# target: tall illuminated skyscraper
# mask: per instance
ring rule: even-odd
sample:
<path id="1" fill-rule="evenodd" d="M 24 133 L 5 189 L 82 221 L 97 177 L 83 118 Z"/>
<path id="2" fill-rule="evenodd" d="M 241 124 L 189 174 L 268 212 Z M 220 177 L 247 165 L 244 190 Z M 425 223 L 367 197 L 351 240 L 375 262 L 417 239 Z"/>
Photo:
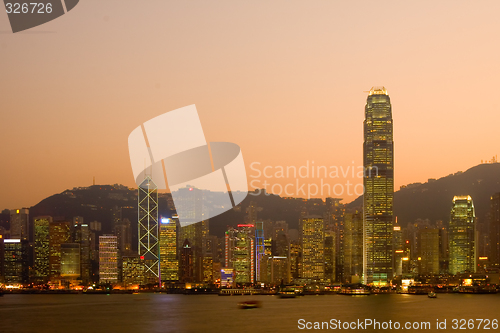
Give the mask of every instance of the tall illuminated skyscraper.
<path id="1" fill-rule="evenodd" d="M 225 245 L 226 251 L 225 256 L 226 260 L 226 268 L 233 268 L 235 273 L 235 282 L 239 284 L 249 284 L 255 282 L 255 226 L 252 224 L 240 224 L 235 228 L 231 228 L 226 232 L 225 239 L 226 244 Z"/>
<path id="2" fill-rule="evenodd" d="M 475 214 L 473 202 L 471 196 L 454 196 L 449 226 L 449 273 L 454 274 L 466 272 L 475 272 L 476 264 L 476 249 Z"/>
<path id="3" fill-rule="evenodd" d="M 255 249 L 256 272 L 256 281 L 261 281 L 261 276 L 260 278 L 261 270 L 261 263 L 263 258 L 265 254 L 264 235 L 264 231 L 263 222 L 259 221 L 260 222 L 256 222 Z"/>
<path id="4" fill-rule="evenodd" d="M 160 257 L 161 281 L 175 281 L 179 280 L 179 259 L 177 253 L 177 224 L 175 219 L 171 218 L 161 218 L 160 223 L 160 239 L 159 241 Z"/>
<path id="5" fill-rule="evenodd" d="M 48 216 L 34 217 L 34 274 L 36 282 L 47 282 L 49 277 L 49 225 L 52 221 L 52 217 Z"/>
<path id="6" fill-rule="evenodd" d="M 74 241 L 80 245 L 80 274 L 82 283 L 87 284 L 91 282 L 92 273 L 91 252 L 91 248 L 92 234 L 88 224 L 84 224 L 82 220 L 75 221 L 74 228 Z"/>
<path id="7" fill-rule="evenodd" d="M 302 250 L 302 259 L 299 274 L 301 278 L 319 281 L 324 280 L 325 276 L 324 243 L 325 236 L 324 227 L 324 220 L 319 216 L 314 216 L 305 216 L 300 219 L 299 228 L 300 243 Z"/>
<path id="8" fill-rule="evenodd" d="M 385 87 L 374 87 L 370 90 L 365 109 L 363 157 L 365 170 L 364 181 L 364 242 L 363 273 L 364 283 L 382 286 L 387 285 L 393 274 L 392 264 L 393 250 L 392 242 L 393 218 L 394 172 L 393 129 L 391 103 Z"/>
<path id="9" fill-rule="evenodd" d="M 138 188 L 138 250 L 140 257 L 144 260 L 145 268 L 145 276 L 147 283 L 156 284 L 161 284 L 160 277 L 159 247 L 158 234 L 158 199 L 157 186 L 148 175 Z"/>

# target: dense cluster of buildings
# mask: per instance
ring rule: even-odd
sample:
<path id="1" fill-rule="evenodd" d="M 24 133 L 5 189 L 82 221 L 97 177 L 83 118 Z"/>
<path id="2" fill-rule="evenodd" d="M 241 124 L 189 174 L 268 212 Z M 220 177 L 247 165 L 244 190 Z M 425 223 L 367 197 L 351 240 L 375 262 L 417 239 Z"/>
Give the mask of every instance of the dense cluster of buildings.
<path id="1" fill-rule="evenodd" d="M 11 210 L 11 229 L 0 238 L 0 279 L 5 286 L 26 285 L 56 288 L 80 287 L 104 284 L 124 288 L 136 288 L 141 285 L 146 285 L 181 288 L 186 286 L 223 287 L 260 286 L 277 286 L 285 284 L 330 284 L 363 282 L 365 265 L 366 239 L 362 212 L 347 213 L 339 199 L 328 198 L 321 203 L 327 207 L 325 215 L 310 215 L 304 210 L 297 229 L 290 229 L 286 221 L 259 220 L 255 203 L 249 204 L 245 223 L 227 229 L 222 238 L 209 233 L 209 220 L 181 227 L 177 216 L 160 217 L 157 226 L 157 265 L 147 264 L 152 261 L 147 254 L 132 250 L 130 222 L 126 219 L 116 221 L 113 234 L 99 234 L 100 222 L 85 223 L 82 217 L 75 217 L 70 221 L 56 221 L 50 216 L 33 217 L 33 241 L 28 238 L 29 213 L 27 209 Z M 487 234 L 477 231 L 473 202 L 471 196 L 455 196 L 451 204 L 450 220 L 445 223 L 441 221 L 416 220 L 403 226 L 396 221 L 392 223 L 390 267 L 393 273 L 388 279 L 388 283 L 401 276 L 432 276 L 490 272 L 500 267 L 500 192 L 491 197 L 491 218 Z"/>
<path id="2" fill-rule="evenodd" d="M 182 227 L 177 216 L 160 216 L 158 212 L 158 195 L 155 183 L 147 176 L 138 189 L 138 236 L 137 249 L 132 243 L 131 221 L 121 218 L 120 206 L 113 211 L 113 234 L 101 234 L 101 223 L 95 221 L 87 223 L 78 215 L 69 220 L 54 219 L 50 216 L 38 216 L 30 220 L 27 208 L 10 210 L 10 229 L 0 233 L 0 281 L 6 286 L 30 285 L 57 288 L 94 286 L 102 284 L 125 288 L 135 288 L 140 285 L 159 286 L 170 288 L 201 286 L 209 287 L 274 286 L 289 284 L 309 284 L 362 283 L 378 287 L 390 286 L 397 278 L 407 275 L 418 276 L 454 275 L 464 273 L 483 273 L 492 272 L 500 267 L 500 192 L 491 196 L 490 220 L 483 230 L 478 229 L 472 197 L 458 193 L 450 203 L 450 216 L 448 221 L 419 220 L 400 224 L 393 215 L 394 173 L 393 130 L 391 103 L 385 88 L 371 88 L 365 109 L 363 157 L 365 169 L 363 207 L 360 211 L 346 212 L 345 207 L 338 198 L 309 199 L 324 208 L 322 215 L 311 215 L 305 208 L 301 213 L 298 229 L 290 229 L 287 222 L 258 219 L 259 208 L 254 201 L 249 203 L 245 220 L 236 226 L 227 228 L 223 238 L 210 234 L 209 219 Z"/>

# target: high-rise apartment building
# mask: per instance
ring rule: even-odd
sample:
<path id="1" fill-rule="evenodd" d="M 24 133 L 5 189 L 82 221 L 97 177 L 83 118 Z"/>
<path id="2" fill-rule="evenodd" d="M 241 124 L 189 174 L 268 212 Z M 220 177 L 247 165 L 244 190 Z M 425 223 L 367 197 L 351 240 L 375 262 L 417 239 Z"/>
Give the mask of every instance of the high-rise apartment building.
<path id="1" fill-rule="evenodd" d="M 364 255 L 363 276 L 365 284 L 384 286 L 392 279 L 393 271 L 393 247 L 392 242 L 393 218 L 394 168 L 393 134 L 392 111 L 389 95 L 384 87 L 375 87 L 370 90 L 365 109 L 363 157 L 364 165 L 364 214 Z"/>
<path id="2" fill-rule="evenodd" d="M 476 250 L 475 213 L 472 197 L 468 196 L 454 196 L 449 225 L 449 273 L 454 274 L 468 272 L 475 272 L 476 264 Z"/>

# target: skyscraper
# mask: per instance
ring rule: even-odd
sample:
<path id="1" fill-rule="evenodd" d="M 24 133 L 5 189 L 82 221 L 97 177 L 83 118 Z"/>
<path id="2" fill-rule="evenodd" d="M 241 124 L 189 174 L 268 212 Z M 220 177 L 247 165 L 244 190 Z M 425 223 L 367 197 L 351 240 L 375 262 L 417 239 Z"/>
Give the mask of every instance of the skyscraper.
<path id="1" fill-rule="evenodd" d="M 387 285 L 393 274 L 393 252 L 392 240 L 393 218 L 394 170 L 393 134 L 392 113 L 390 99 L 385 87 L 374 87 L 370 90 L 365 109 L 363 157 L 364 165 L 364 215 L 363 219 L 364 227 L 364 242 L 363 273 L 364 283 L 382 286 Z"/>
<path id="2" fill-rule="evenodd" d="M 83 221 L 78 221 L 76 225 L 74 225 L 75 232 L 74 241 L 80 245 L 80 271 L 81 279 L 84 284 L 90 284 L 92 275 L 91 248 L 91 242 L 92 240 L 91 231 L 88 224 L 84 224 Z"/>
<path id="3" fill-rule="evenodd" d="M 185 239 L 180 251 L 180 281 L 185 282 L 194 282 L 193 261 L 193 251 L 190 244 L 189 239 Z"/>
<path id="4" fill-rule="evenodd" d="M 145 269 L 145 276 L 147 283 L 155 284 L 160 284 L 159 244 L 158 239 L 158 199 L 157 186 L 148 175 L 138 188 L 138 250 L 140 257 L 144 259 Z"/>
<path id="5" fill-rule="evenodd" d="M 261 221 L 257 222 L 256 223 L 255 248 L 256 271 L 256 281 L 262 281 L 260 274 L 261 274 L 261 263 L 265 254 L 264 235 L 264 223 Z"/>
<path id="6" fill-rule="evenodd" d="M 324 280 L 325 276 L 324 247 L 324 240 L 325 236 L 324 229 L 324 220 L 319 216 L 310 215 L 312 216 L 305 216 L 300 219 L 299 228 L 300 243 L 302 250 L 302 260 L 299 274 L 301 278 L 312 280 Z"/>
<path id="7" fill-rule="evenodd" d="M 161 218 L 160 223 L 160 238 L 159 242 L 160 254 L 161 281 L 175 281 L 179 280 L 179 259 L 177 253 L 177 221 L 172 218 Z"/>
<path id="8" fill-rule="evenodd" d="M 450 274 L 454 274 L 466 272 L 475 272 L 476 265 L 475 214 L 473 202 L 471 196 L 454 196 L 449 226 L 449 270 Z"/>
<path id="9" fill-rule="evenodd" d="M 239 224 L 236 229 L 230 228 L 226 233 L 226 253 L 225 255 L 227 268 L 233 268 L 235 273 L 235 282 L 239 284 L 247 284 L 255 282 L 255 241 L 254 237 L 255 233 L 255 226 L 252 224 Z"/>
<path id="10" fill-rule="evenodd" d="M 104 235 L 99 237 L 99 281 L 102 283 L 118 283 L 118 258 L 117 237 L 113 235 Z"/>
<path id="11" fill-rule="evenodd" d="M 52 217 L 47 216 L 34 217 L 34 275 L 36 282 L 42 283 L 43 282 L 47 282 L 49 277 L 49 225 L 52 221 Z"/>

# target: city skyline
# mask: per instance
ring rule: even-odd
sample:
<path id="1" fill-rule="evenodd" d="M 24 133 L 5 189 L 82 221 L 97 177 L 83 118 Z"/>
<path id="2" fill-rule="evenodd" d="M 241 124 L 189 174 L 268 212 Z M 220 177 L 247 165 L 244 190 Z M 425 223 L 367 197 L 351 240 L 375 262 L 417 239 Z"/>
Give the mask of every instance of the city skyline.
<path id="1" fill-rule="evenodd" d="M 143 22 L 133 7 L 123 6 L 117 14 L 111 4 L 103 3 L 99 16 L 84 3 L 69 15 L 27 32 L 2 36 L 1 45 L 5 61 L 0 65 L 5 77 L 0 84 L 6 96 L 0 103 L 3 121 L 8 124 L 0 134 L 2 156 L 12 156 L 2 167 L 5 191 L 0 197 L 2 209 L 34 205 L 43 198 L 68 188 L 91 185 L 94 175 L 98 184 L 133 184 L 125 138 L 137 124 L 170 110 L 197 103 L 207 140 L 237 142 L 245 153 L 246 170 L 253 161 L 265 165 L 300 165 L 313 160 L 319 165 L 362 165 L 358 136 L 363 115 L 359 106 L 371 86 L 381 84 L 387 87 L 399 112 L 394 117 L 398 154 L 395 160 L 398 170 L 395 187 L 464 170 L 497 154 L 495 125 L 499 120 L 495 78 L 500 70 L 497 61 L 500 49 L 490 41 L 498 38 L 498 23 L 491 10 L 486 12 L 471 4 L 445 1 L 432 5 L 433 11 L 411 4 L 374 4 L 326 3 L 311 5 L 292 1 L 285 4 L 241 3 L 200 4 L 195 11 L 188 4 L 157 3 L 154 12 L 140 12 L 146 17 L 163 13 L 168 16 Z M 463 146 L 452 145 L 456 139 L 465 136 L 468 154 L 459 154 Z M 34 53 L 47 65 L 38 68 L 29 58 Z M 87 57 L 90 39 L 96 50 L 92 57 Z M 142 24 L 130 25 L 126 19 L 135 16 Z M 315 132 L 315 137 L 295 135 L 304 131 Z M 8 21 L 1 21 L 0 29 L 8 31 Z M 148 42 L 164 40 L 151 49 Z M 492 9 L 500 6 L 497 2 L 487 2 Z M 345 13 L 359 12 L 350 20 Z M 328 155 L 323 152 L 324 144 L 329 144 Z M 159 20 L 166 23 L 162 28 L 156 25 Z M 73 59 L 75 65 L 68 66 L 67 59 Z M 370 32 L 374 25 L 381 34 Z M 446 149 L 452 159 L 440 153 Z M 355 198 L 344 196 L 346 203 Z M 66 46 L 71 35 L 72 47 Z M 35 72 L 37 80 L 30 79 Z"/>
<path id="2" fill-rule="evenodd" d="M 460 329 L 479 331 L 499 328 L 498 299 L 500 292 L 500 190 L 498 78 L 500 74 L 500 0 L 383 1 L 227 0 L 210 1 L 48 0 L 38 3 L 5 1 L 0 17 L 0 124 L 0 173 L 3 177 L 0 205 L 0 332 L 138 332 L 292 332 L 304 330 L 441 331 Z"/>

